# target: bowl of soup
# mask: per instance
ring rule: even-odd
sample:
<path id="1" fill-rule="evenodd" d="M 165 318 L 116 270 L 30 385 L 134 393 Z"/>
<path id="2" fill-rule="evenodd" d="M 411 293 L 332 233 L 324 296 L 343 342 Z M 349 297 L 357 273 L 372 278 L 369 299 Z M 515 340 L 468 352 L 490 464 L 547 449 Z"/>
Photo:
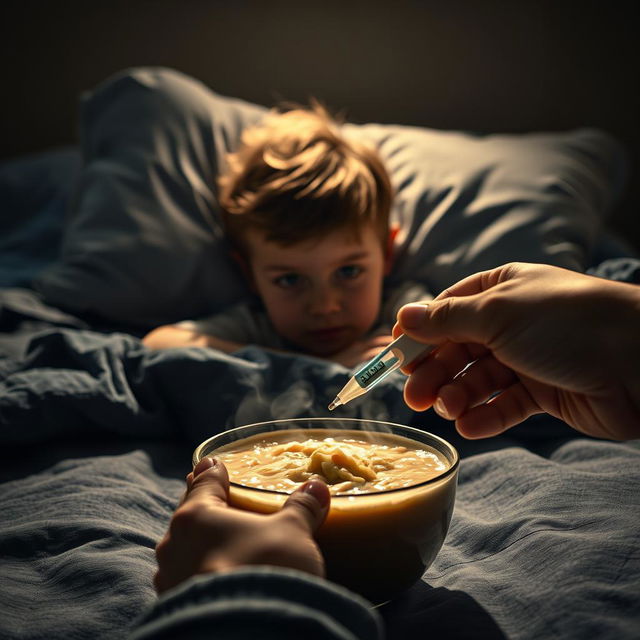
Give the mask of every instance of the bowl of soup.
<path id="1" fill-rule="evenodd" d="M 447 533 L 454 506 L 460 455 L 445 439 L 416 428 L 381 421 L 337 418 L 302 418 L 263 422 L 234 428 L 211 437 L 196 447 L 192 460 L 194 468 L 203 457 L 214 456 L 226 465 L 230 479 L 230 505 L 253 512 L 270 513 L 280 509 L 290 493 L 314 476 L 327 482 L 331 495 L 331 505 L 327 518 L 315 536 L 325 559 L 327 578 L 345 586 L 377 604 L 390 600 L 419 580 L 439 552 Z"/>

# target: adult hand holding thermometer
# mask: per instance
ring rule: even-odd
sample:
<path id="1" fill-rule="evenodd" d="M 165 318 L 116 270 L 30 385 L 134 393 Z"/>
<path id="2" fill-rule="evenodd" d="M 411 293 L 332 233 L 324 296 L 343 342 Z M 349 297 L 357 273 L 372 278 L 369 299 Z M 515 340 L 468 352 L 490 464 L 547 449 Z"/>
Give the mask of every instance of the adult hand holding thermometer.
<path id="1" fill-rule="evenodd" d="M 418 358 L 426 355 L 435 349 L 435 345 L 429 345 L 413 340 L 403 333 L 386 348 L 378 354 L 354 374 L 328 407 L 330 411 L 352 400 L 367 392 L 392 372 L 402 366 L 406 366 Z"/>

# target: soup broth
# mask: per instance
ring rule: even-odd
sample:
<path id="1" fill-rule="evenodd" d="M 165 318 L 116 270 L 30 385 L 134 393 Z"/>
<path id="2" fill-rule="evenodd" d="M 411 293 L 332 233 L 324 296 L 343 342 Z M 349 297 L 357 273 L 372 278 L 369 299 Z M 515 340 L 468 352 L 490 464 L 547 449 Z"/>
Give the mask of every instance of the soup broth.
<path id="1" fill-rule="evenodd" d="M 386 434 L 339 433 L 328 435 L 322 431 L 307 433 L 283 431 L 257 435 L 225 447 L 216 454 L 227 467 L 231 481 L 248 487 L 290 493 L 307 480 L 318 477 L 325 481 L 333 495 L 373 493 L 409 487 L 437 477 L 450 467 L 446 459 L 434 449 L 398 435 Z"/>

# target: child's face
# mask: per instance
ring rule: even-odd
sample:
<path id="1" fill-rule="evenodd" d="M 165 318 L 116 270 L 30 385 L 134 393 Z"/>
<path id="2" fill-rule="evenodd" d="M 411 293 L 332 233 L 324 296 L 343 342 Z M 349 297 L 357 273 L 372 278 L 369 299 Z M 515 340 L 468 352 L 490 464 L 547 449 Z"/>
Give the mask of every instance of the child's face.
<path id="1" fill-rule="evenodd" d="M 335 354 L 365 335 L 371 328 L 379 313 L 386 258 L 379 237 L 372 227 L 365 227 L 357 240 L 341 229 L 318 240 L 311 240 L 288 246 L 267 241 L 261 232 L 249 229 L 246 236 L 250 274 L 277 333 L 309 354 L 324 356 Z"/>

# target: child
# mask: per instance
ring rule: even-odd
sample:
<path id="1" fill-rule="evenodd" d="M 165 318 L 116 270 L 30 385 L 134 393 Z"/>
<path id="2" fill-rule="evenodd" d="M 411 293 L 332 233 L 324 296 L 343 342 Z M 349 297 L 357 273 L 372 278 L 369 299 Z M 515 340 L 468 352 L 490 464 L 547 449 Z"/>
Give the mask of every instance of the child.
<path id="1" fill-rule="evenodd" d="M 343 137 L 338 123 L 315 101 L 310 108 L 270 114 L 263 123 L 244 132 L 240 149 L 229 157 L 229 169 L 219 178 L 220 202 L 225 228 L 237 259 L 259 300 L 252 304 L 242 304 L 209 318 L 160 327 L 146 335 L 143 342 L 152 349 L 179 346 L 210 346 L 230 353 L 248 344 L 318 356 L 352 367 L 370 358 L 391 341 L 390 331 L 398 307 L 424 296 L 424 290 L 413 285 L 399 292 L 383 306 L 383 278 L 390 270 L 394 232 L 389 221 L 393 191 L 387 171 L 375 150 Z"/>

